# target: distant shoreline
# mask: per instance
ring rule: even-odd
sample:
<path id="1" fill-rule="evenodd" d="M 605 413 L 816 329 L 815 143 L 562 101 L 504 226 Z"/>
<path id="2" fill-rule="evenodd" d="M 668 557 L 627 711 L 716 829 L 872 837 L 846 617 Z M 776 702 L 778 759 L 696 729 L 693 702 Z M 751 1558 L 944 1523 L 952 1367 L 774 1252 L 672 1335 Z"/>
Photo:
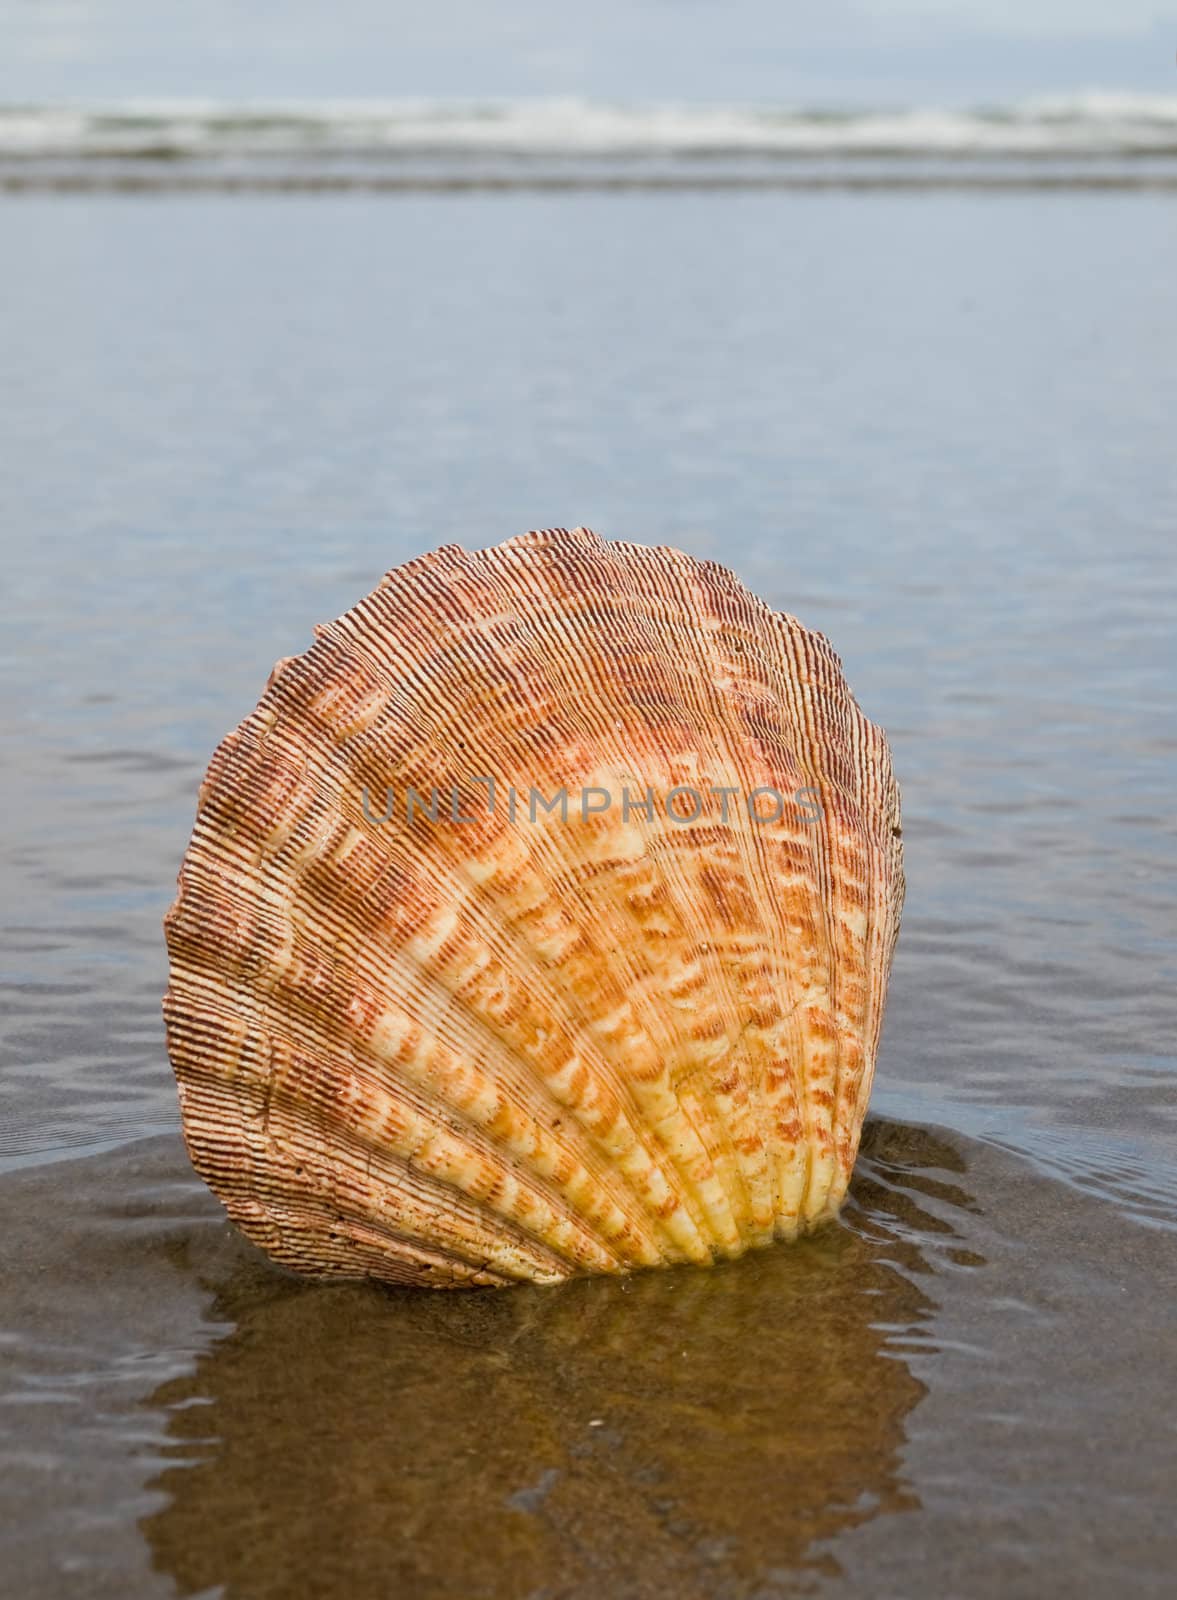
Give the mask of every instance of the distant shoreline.
<path id="1" fill-rule="evenodd" d="M 887 172 L 756 174 L 649 173 L 389 175 L 301 173 L 194 174 L 166 170 L 102 172 L 52 172 L 0 169 L 0 193 L 109 194 L 389 194 L 632 192 L 884 192 L 1177 192 L 1177 170 L 1066 173 L 1032 172 L 1009 173 L 949 171 L 926 174 Z"/>

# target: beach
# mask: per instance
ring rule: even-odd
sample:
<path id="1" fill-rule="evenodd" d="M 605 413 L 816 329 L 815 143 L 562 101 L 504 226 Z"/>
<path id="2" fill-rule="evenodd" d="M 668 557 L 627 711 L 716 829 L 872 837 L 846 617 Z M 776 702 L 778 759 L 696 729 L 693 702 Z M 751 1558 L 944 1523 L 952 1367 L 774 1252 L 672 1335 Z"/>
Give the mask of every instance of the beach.
<path id="1" fill-rule="evenodd" d="M 12 183 L 0 206 L 9 288 L 1 308 L 4 568 L 0 697 L 3 1074 L 1 1081 L 0 1591 L 16 1595 L 700 1595 L 1167 1595 L 1171 1584 L 1177 1238 L 1177 829 L 1177 669 L 1171 199 L 1148 183 L 1035 185 L 443 184 L 276 192 L 260 180 L 185 191 L 165 175 L 131 195 L 114 183 Z M 829 636 L 863 710 L 887 729 L 903 796 L 907 894 L 864 1150 L 844 1217 L 812 1237 L 717 1268 L 451 1296 L 304 1283 L 281 1273 L 238 1237 L 186 1162 L 158 1004 L 168 981 L 161 927 L 212 748 L 254 705 L 271 670 L 402 561 L 447 541 L 477 548 L 534 527 L 578 525 L 723 561 L 761 596 Z"/>

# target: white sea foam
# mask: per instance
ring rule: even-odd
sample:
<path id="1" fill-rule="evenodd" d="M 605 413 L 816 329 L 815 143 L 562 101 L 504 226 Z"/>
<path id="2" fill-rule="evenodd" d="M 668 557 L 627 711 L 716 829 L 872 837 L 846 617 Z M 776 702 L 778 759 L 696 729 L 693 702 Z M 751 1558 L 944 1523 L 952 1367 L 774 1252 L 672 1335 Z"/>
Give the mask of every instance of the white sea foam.
<path id="1" fill-rule="evenodd" d="M 228 103 L 209 101 L 131 101 L 107 104 L 0 107 L 0 157 L 285 157 L 307 159 L 345 155 L 547 156 L 596 158 L 850 155 L 1024 157 L 1177 154 L 1177 97 L 1094 90 L 968 110 L 925 107 L 886 110 L 674 104 L 628 105 L 573 99 L 467 102 L 408 100 L 382 102 Z"/>

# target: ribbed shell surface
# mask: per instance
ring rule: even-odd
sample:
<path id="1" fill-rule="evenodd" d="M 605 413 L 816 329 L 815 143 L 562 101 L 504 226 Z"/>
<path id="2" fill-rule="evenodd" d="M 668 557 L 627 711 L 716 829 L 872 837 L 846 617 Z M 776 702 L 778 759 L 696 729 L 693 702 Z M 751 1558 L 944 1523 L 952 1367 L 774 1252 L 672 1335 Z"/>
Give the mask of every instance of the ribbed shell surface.
<path id="1" fill-rule="evenodd" d="M 190 1158 L 239 1226 L 278 1261 L 300 1271 L 436 1286 L 494 1285 L 730 1257 L 834 1215 L 850 1178 L 868 1098 L 904 889 L 898 796 L 884 734 L 860 712 L 827 641 L 754 598 L 727 569 L 672 550 L 609 542 L 579 528 L 534 532 L 482 552 L 447 546 L 397 569 L 352 610 L 319 630 L 307 653 L 278 663 L 258 707 L 221 743 L 210 765 L 166 929 L 171 968 L 164 1012 Z"/>

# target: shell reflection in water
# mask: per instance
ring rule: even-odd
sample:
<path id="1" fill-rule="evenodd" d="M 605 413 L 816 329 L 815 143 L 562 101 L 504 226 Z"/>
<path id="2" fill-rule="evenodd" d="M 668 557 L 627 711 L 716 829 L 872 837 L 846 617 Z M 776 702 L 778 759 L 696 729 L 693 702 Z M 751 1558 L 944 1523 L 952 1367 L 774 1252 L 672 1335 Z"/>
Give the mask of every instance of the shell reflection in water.
<path id="1" fill-rule="evenodd" d="M 760 1252 L 711 1272 L 675 1271 L 489 1296 L 438 1297 L 360 1285 L 307 1288 L 232 1254 L 203 1269 L 217 1293 L 209 1314 L 232 1330 L 199 1358 L 195 1372 L 161 1384 L 149 1404 L 167 1415 L 167 1460 L 151 1487 L 167 1499 L 141 1523 L 156 1568 L 173 1579 L 180 1595 L 279 1596 L 305 1592 L 351 1600 L 357 1595 L 653 1597 L 681 1600 L 802 1592 L 845 1553 L 840 1536 L 919 1505 L 903 1464 L 910 1414 L 927 1391 L 909 1365 L 914 1348 L 930 1352 L 941 1270 L 972 1204 L 957 1149 L 918 1130 L 875 1124 L 844 1221 L 786 1250 Z"/>
<path id="2" fill-rule="evenodd" d="M 854 1163 L 869 1093 L 903 891 L 898 797 L 885 737 L 858 709 L 827 641 L 753 597 L 728 570 L 668 549 L 607 542 L 584 529 L 535 532 L 480 553 L 448 546 L 396 570 L 300 656 L 278 664 L 259 706 L 215 752 L 167 925 L 171 972 L 165 1012 L 191 1159 L 243 1230 L 280 1262 L 306 1272 L 441 1286 L 539 1281 L 684 1262 L 709 1263 L 806 1230 L 837 1212 Z"/>

